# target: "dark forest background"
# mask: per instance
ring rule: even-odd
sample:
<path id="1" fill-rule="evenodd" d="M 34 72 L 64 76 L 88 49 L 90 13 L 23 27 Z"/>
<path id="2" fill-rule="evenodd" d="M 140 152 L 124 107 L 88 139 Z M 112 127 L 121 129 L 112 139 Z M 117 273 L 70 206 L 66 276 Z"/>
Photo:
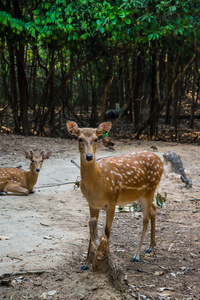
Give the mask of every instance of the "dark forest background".
<path id="1" fill-rule="evenodd" d="M 194 142 L 200 139 L 200 31 L 200 8 L 199 1 L 167 1 L 147 0 L 135 1 L 129 0 L 107 1 L 80 0 L 76 1 L 67 1 L 63 0 L 47 1 L 0 0 L 0 131 L 26 135 L 32 135 L 58 137 L 66 137 L 65 122 L 71 118 L 81 126 L 97 126 L 99 122 L 110 119 L 113 123 L 113 133 L 116 137 L 134 138 L 138 139 L 144 137 L 167 140 L 176 140 Z"/>

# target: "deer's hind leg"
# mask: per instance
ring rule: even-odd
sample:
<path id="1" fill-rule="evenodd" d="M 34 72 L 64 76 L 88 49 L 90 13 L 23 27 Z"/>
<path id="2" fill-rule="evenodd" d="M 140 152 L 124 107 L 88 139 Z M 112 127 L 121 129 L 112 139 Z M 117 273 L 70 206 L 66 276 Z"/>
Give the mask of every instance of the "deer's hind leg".
<path id="1" fill-rule="evenodd" d="M 20 186 L 19 184 L 10 182 L 5 186 L 4 191 L 4 192 L 9 193 L 13 195 L 27 195 L 29 194 L 29 190 Z"/>
<path id="2" fill-rule="evenodd" d="M 156 206 L 153 202 L 150 209 L 150 213 L 151 227 L 151 240 L 149 248 L 146 251 L 146 253 L 150 253 L 154 251 L 154 247 L 156 246 L 155 229 L 156 219 Z"/>
<path id="3" fill-rule="evenodd" d="M 133 258 L 132 261 L 137 262 L 140 260 L 141 249 L 146 233 L 149 224 L 149 220 L 151 220 L 151 241 L 150 246 L 147 250 L 146 252 L 149 253 L 154 249 L 155 243 L 155 226 L 156 212 L 156 208 L 154 204 L 153 203 L 153 199 L 155 190 L 152 190 L 147 192 L 139 199 L 139 203 L 140 202 L 143 214 L 143 227 L 141 237 L 136 253 Z"/>

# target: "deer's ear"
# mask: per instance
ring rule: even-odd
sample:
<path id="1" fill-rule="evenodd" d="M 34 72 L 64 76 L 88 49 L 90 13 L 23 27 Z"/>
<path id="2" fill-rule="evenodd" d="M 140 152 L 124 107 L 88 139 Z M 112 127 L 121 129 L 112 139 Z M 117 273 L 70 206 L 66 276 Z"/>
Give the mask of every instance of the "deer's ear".
<path id="1" fill-rule="evenodd" d="M 42 150 L 40 154 L 42 155 L 43 160 L 46 159 L 48 159 L 50 157 L 51 153 L 52 152 Z"/>
<path id="2" fill-rule="evenodd" d="M 104 133 L 108 133 L 110 130 L 112 126 L 112 123 L 110 122 L 105 122 L 101 123 L 98 127 L 96 131 L 98 137 L 99 136 L 100 136 L 104 134 Z"/>
<path id="3" fill-rule="evenodd" d="M 31 148 L 29 151 L 24 151 L 25 155 L 26 158 L 31 160 L 33 156 L 34 152 Z"/>
<path id="4" fill-rule="evenodd" d="M 78 136 L 79 134 L 79 129 L 77 123 L 72 121 L 67 121 L 66 124 L 68 132 L 73 135 Z"/>

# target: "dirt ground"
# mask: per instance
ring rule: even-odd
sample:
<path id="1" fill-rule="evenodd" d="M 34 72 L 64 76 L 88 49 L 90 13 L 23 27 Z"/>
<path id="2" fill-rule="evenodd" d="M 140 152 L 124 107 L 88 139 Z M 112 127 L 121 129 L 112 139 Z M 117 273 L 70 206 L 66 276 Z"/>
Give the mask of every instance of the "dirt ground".
<path id="1" fill-rule="evenodd" d="M 140 237 L 142 226 L 142 216 L 141 212 L 116 213 L 112 229 L 110 253 L 113 261 L 119 263 L 123 269 L 124 292 L 120 292 L 111 287 L 105 274 L 94 273 L 92 270 L 82 271 L 81 267 L 86 255 L 89 239 L 89 230 L 88 226 L 89 216 L 88 206 L 79 188 L 74 188 L 74 183 L 80 170 L 69 161 L 73 159 L 79 163 L 79 158 L 76 140 L 30 137 L 26 137 L 2 134 L 0 138 L 0 167 L 21 166 L 27 170 L 29 164 L 24 155 L 24 150 L 32 149 L 38 151 L 43 149 L 52 151 L 52 156 L 44 163 L 34 193 L 27 196 L 0 196 L 0 235 L 9 238 L 0 240 L 0 299 L 99 299 L 189 299 L 200 299 L 200 189 L 200 156 L 199 146 L 175 143 L 134 141 L 115 141 L 115 153 L 119 153 L 142 149 L 149 150 L 151 146 L 156 146 L 160 156 L 170 150 L 180 155 L 185 169 L 189 172 L 194 183 L 192 189 L 187 189 L 179 176 L 172 174 L 166 174 L 161 181 L 161 194 L 168 193 L 164 208 L 157 208 L 156 236 L 157 242 L 155 255 L 148 255 L 143 251 L 140 263 L 131 262 Z M 98 224 L 99 228 L 99 234 L 103 233 L 106 212 L 102 211 Z M 99 142 L 97 157 L 110 155 Z M 142 250 L 148 247 L 150 237 L 148 230 Z"/>

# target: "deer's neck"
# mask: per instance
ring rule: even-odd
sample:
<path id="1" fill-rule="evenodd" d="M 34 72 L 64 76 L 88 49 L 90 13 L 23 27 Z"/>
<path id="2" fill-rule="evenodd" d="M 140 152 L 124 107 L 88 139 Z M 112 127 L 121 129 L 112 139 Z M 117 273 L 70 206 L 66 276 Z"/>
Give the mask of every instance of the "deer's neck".
<path id="1" fill-rule="evenodd" d="M 96 162 L 96 158 L 92 159 L 94 160 L 90 162 L 85 161 L 82 157 L 81 159 L 81 181 L 86 185 L 90 185 L 97 180 L 98 172 L 98 168 Z"/>
<path id="2" fill-rule="evenodd" d="M 30 172 L 29 170 L 26 174 L 26 180 L 29 191 L 30 190 L 33 188 L 36 183 L 38 178 L 39 172 L 35 172 L 35 170 L 31 169 L 30 168 Z"/>

